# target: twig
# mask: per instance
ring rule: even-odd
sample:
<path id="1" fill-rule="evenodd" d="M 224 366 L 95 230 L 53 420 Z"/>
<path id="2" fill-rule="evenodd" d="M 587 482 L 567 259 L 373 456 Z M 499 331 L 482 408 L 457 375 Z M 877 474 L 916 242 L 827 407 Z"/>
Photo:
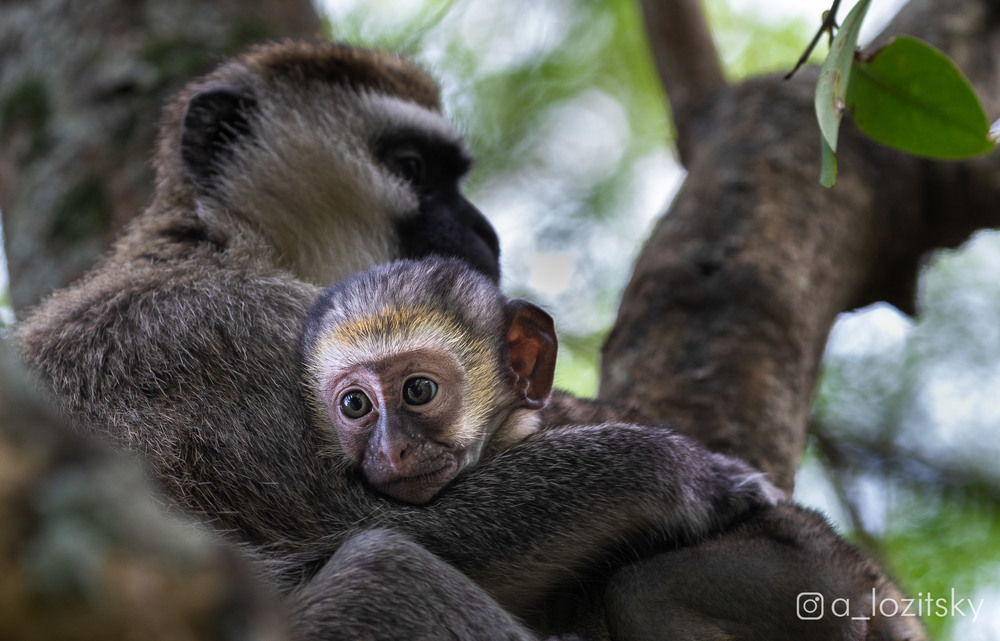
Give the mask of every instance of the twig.
<path id="1" fill-rule="evenodd" d="M 860 543 L 869 553 L 879 559 L 884 559 L 884 550 L 879 539 L 869 532 L 865 525 L 849 485 L 853 486 L 853 476 L 850 463 L 839 445 L 814 421 L 812 432 L 816 442 L 819 456 L 825 461 L 832 477 L 832 485 L 841 504 L 846 510 L 851 523 L 852 530 Z"/>
<path id="2" fill-rule="evenodd" d="M 714 92 L 726 84 L 722 65 L 705 19 L 701 0 L 639 0 L 655 64 L 670 105 L 677 133 L 676 143 L 683 164 L 688 166 L 699 144 L 699 137 L 694 134 L 695 122 L 703 112 L 703 108 Z"/>
<path id="3" fill-rule="evenodd" d="M 824 14 L 822 22 L 818 30 L 793 69 L 783 78 L 786 80 L 790 79 L 807 61 L 817 44 L 819 40 L 824 33 L 829 33 L 832 39 L 833 31 L 838 28 L 836 21 L 836 16 L 841 0 L 834 0 L 830 9 Z"/>

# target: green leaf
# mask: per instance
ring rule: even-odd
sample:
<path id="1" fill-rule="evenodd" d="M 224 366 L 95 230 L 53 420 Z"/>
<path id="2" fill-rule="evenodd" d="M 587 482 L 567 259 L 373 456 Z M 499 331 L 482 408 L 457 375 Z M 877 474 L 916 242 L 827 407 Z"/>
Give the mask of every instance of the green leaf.
<path id="1" fill-rule="evenodd" d="M 989 139 L 989 122 L 975 93 L 968 81 L 944 53 L 913 37 L 901 36 L 866 60 L 855 62 L 847 95 L 847 105 L 853 112 L 853 120 L 864 133 L 878 142 L 917 155 L 946 159 L 966 158 L 991 151 L 996 146 Z"/>
<path id="2" fill-rule="evenodd" d="M 822 165 L 820 183 L 825 187 L 829 188 L 833 187 L 836 182 L 838 167 L 838 163 L 836 155 L 834 151 L 827 142 L 825 137 L 821 135 Z"/>
<path id="3" fill-rule="evenodd" d="M 836 152 L 839 126 L 846 104 L 846 96 L 860 27 L 872 0 L 861 0 L 854 7 L 845 19 L 832 42 L 830 51 L 821 68 L 815 96 L 815 108 L 822 135 L 832 150 Z"/>

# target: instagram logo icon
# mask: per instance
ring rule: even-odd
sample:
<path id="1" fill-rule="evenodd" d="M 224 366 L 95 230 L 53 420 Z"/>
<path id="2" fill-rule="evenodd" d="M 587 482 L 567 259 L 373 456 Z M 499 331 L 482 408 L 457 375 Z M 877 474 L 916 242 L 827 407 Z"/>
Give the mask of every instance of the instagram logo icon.
<path id="1" fill-rule="evenodd" d="M 805 592 L 797 594 L 797 615 L 800 620 L 818 620 L 823 618 L 824 610 L 824 597 L 821 593 L 811 592 Z"/>

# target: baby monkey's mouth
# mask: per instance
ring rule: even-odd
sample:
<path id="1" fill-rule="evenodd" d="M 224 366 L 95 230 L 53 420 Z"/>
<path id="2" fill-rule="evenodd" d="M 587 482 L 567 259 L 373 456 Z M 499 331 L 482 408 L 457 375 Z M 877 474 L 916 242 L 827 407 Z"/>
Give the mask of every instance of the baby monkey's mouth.
<path id="1" fill-rule="evenodd" d="M 428 471 L 406 476 L 398 476 L 382 479 L 368 479 L 369 484 L 378 492 L 403 502 L 413 504 L 423 504 L 429 502 L 442 489 L 456 477 L 462 468 L 454 458 L 439 466 Z"/>

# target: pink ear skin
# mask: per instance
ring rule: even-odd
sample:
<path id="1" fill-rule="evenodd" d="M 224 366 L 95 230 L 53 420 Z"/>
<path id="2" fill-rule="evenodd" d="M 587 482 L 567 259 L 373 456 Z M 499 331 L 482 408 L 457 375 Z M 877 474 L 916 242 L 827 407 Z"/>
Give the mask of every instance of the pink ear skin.
<path id="1" fill-rule="evenodd" d="M 507 344 L 510 367 L 515 375 L 515 389 L 519 396 L 523 396 L 524 407 L 531 409 L 539 409 L 545 405 L 552 390 L 558 345 L 552 318 L 544 311 L 532 303 L 519 299 L 512 299 L 506 304 L 507 330 Z"/>

